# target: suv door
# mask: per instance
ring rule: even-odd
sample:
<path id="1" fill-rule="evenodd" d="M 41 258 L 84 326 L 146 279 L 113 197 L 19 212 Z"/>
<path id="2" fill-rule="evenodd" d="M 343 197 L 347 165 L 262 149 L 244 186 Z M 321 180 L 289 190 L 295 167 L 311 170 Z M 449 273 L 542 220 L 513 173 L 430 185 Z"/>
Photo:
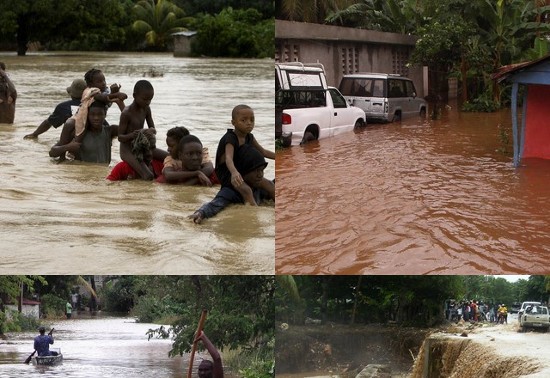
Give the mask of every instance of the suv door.
<path id="1" fill-rule="evenodd" d="M 421 107 L 425 102 L 423 98 L 418 97 L 418 93 L 416 91 L 414 84 L 412 80 L 406 80 L 405 83 L 406 90 L 406 94 L 409 99 L 409 105 L 407 111 L 408 114 L 414 116 L 414 115 L 419 116 Z"/>

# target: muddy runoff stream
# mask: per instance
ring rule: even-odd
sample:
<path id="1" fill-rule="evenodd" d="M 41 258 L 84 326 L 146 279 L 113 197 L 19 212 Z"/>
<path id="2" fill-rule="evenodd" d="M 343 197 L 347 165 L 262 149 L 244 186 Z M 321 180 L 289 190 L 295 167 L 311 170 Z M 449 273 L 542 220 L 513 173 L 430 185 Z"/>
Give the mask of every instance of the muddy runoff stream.
<path id="1" fill-rule="evenodd" d="M 62 365 L 52 366 L 39 366 L 23 364 L 25 360 L 33 351 L 33 338 L 39 333 L 7 333 L 7 340 L 0 340 L 0 377 L 122 377 L 126 378 L 149 377 L 178 377 L 186 376 L 188 367 L 188 354 L 171 358 L 167 356 L 173 342 L 166 340 L 152 339 L 148 341 L 146 333 L 149 329 L 156 329 L 160 325 L 144 323 L 136 323 L 134 318 L 111 317 L 99 315 L 92 317 L 84 313 L 79 313 L 76 317 L 70 320 L 52 321 L 47 328 L 54 327 L 54 343 L 50 348 L 60 348 L 64 358 Z M 203 358 L 209 358 L 207 354 L 198 353 L 195 357 L 195 368 Z M 228 378 L 236 378 L 229 373 Z"/>
<path id="2" fill-rule="evenodd" d="M 0 124 L 0 254 L 0 273 L 49 274 L 118 274 L 125 273 L 160 274 L 272 274 L 274 270 L 274 206 L 249 207 L 235 206 L 198 225 L 187 219 L 197 208 L 214 197 L 220 187 L 187 187 L 134 180 L 110 182 L 105 179 L 114 165 L 120 161 L 118 140 L 113 141 L 111 165 L 70 162 L 58 164 L 47 154 L 60 137 L 61 128 L 51 129 L 32 140 L 22 139 L 51 114 L 57 104 L 69 99 L 66 89 L 75 78 L 83 78 L 86 71 L 95 68 L 103 70 L 108 84 L 119 83 L 122 91 L 128 95 L 126 105 L 132 104 L 133 85 L 139 80 L 148 79 L 156 91 L 150 107 L 157 132 L 157 147 L 165 149 L 166 132 L 174 126 L 184 126 L 199 137 L 214 160 L 218 142 L 231 124 L 231 112 L 234 106 L 245 102 L 255 111 L 254 135 L 264 147 L 274 151 L 273 124 L 273 60 L 234 59 L 178 58 L 162 53 L 31 53 L 24 57 L 0 52 L 0 60 L 6 63 L 8 72 L 18 92 L 14 125 Z M 120 110 L 112 105 L 107 114 L 107 122 L 119 124 Z M 275 163 L 270 160 L 264 175 L 273 179 Z"/>
<path id="3" fill-rule="evenodd" d="M 508 325 L 500 325 L 485 323 L 472 324 L 462 322 L 433 329 L 404 328 L 390 325 L 322 326 L 278 326 L 276 351 L 277 377 L 288 378 L 446 378 L 477 377 L 514 378 L 518 377 L 541 378 L 550 376 L 550 352 L 546 334 L 533 331 L 518 334 L 517 318 L 510 316 Z"/>
<path id="4" fill-rule="evenodd" d="M 509 109 L 487 114 L 457 112 L 454 105 L 443 113 L 440 120 L 407 119 L 400 123 L 370 125 L 358 131 L 278 151 L 276 159 L 277 192 L 276 217 L 276 273 L 283 274 L 545 274 L 550 250 L 550 160 L 524 159 L 520 168 L 513 168 L 511 154 L 511 117 Z M 508 153 L 501 152 L 507 145 Z"/>

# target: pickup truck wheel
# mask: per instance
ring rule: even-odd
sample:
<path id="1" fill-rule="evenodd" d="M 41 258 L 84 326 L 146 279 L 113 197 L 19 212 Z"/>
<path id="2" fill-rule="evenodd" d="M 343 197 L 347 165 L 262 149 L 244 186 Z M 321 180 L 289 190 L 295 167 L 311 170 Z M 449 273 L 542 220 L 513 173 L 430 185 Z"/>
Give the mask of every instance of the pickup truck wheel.
<path id="1" fill-rule="evenodd" d="M 355 122 L 354 129 L 357 129 L 362 127 L 366 124 L 361 120 L 358 120 Z"/>
<path id="2" fill-rule="evenodd" d="M 308 126 L 305 131 L 301 143 L 300 141 L 300 145 L 302 145 L 311 141 L 319 140 L 318 139 L 318 137 L 315 131 L 317 130 L 313 127 L 315 126 Z"/>

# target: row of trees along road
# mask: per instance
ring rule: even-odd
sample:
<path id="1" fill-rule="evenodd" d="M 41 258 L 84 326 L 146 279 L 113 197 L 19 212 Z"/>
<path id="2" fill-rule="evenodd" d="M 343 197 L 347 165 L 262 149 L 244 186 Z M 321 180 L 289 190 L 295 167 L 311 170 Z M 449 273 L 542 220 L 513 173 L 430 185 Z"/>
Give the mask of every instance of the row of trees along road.
<path id="1" fill-rule="evenodd" d="M 192 53 L 196 55 L 264 58 L 274 56 L 273 38 L 274 32 L 273 3 L 260 0 L 222 0 L 212 1 L 190 0 L 0 0 L 0 49 L 17 49 L 18 55 L 25 55 L 30 42 L 39 42 L 42 47 L 49 50 L 110 51 L 166 51 L 170 46 L 172 40 L 171 33 L 189 30 L 197 31 L 198 41 L 192 45 Z"/>
<path id="2" fill-rule="evenodd" d="M 400 324 L 425 327 L 436 325 L 444 320 L 444 302 L 448 299 L 464 299 L 481 301 L 494 304 L 505 303 L 509 306 L 513 303 L 529 300 L 548 301 L 550 293 L 550 276 L 529 276 L 514 282 L 510 282 L 500 277 L 476 275 L 478 276 L 276 276 L 277 288 L 275 292 L 276 320 L 283 322 L 297 324 L 303 324 L 306 317 L 342 324 L 371 323 L 394 321 Z"/>
<path id="3" fill-rule="evenodd" d="M 457 77 L 461 84 L 461 98 L 467 110 L 492 111 L 509 102 L 509 92 L 501 97 L 501 90 L 490 76 L 501 66 L 542 57 L 548 53 L 548 35 L 550 31 L 550 8 L 545 0 L 526 1 L 522 0 L 377 0 L 283 0 L 277 3 L 276 18 L 297 21 L 319 23 L 414 35 L 419 37 L 411 60 L 412 64 L 428 65 L 436 94 L 446 99 L 448 78 Z"/>

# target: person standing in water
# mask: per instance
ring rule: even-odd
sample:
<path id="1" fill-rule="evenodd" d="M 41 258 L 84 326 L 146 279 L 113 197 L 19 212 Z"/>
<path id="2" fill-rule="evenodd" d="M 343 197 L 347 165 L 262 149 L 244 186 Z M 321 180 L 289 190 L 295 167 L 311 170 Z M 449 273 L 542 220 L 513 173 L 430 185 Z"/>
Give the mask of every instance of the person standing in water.
<path id="1" fill-rule="evenodd" d="M 66 306 L 66 317 L 67 319 L 71 319 L 72 315 L 72 311 L 73 309 L 71 304 L 70 301 L 67 301 Z"/>
<path id="2" fill-rule="evenodd" d="M 133 93 L 134 101 L 122 111 L 118 129 L 118 139 L 120 143 L 120 156 L 123 161 L 127 162 L 134 171 L 144 180 L 152 180 L 156 177 L 153 172 L 138 161 L 132 150 L 133 142 L 143 128 L 146 121 L 148 128 L 144 130 L 145 135 L 155 135 L 156 131 L 151 112 L 150 104 L 154 96 L 154 89 L 150 82 L 146 80 L 140 80 L 135 84 Z M 153 152 L 153 159 L 164 160 L 168 153 L 157 148 Z"/>
<path id="3" fill-rule="evenodd" d="M 82 79 L 75 79 L 70 86 L 66 89 L 71 99 L 60 103 L 56 106 L 52 114 L 48 118 L 43 121 L 33 133 L 25 135 L 23 139 L 36 139 L 41 134 L 49 130 L 52 126 L 57 129 L 57 128 L 65 123 L 70 117 L 76 113 L 81 102 L 82 93 L 87 86 L 85 81 Z"/>
<path id="4" fill-rule="evenodd" d="M 14 85 L 11 80 L 9 76 L 6 72 L 6 67 L 4 63 L 0 61 L 0 123 L 13 124 L 14 120 L 15 112 L 15 105 L 17 97 L 17 92 Z"/>
<path id="5" fill-rule="evenodd" d="M 223 367 L 221 357 L 219 352 L 206 335 L 202 330 L 199 335 L 195 341 L 202 341 L 207 350 L 212 358 L 212 361 L 208 360 L 202 360 L 198 367 L 198 378 L 223 378 L 224 376 Z"/>

